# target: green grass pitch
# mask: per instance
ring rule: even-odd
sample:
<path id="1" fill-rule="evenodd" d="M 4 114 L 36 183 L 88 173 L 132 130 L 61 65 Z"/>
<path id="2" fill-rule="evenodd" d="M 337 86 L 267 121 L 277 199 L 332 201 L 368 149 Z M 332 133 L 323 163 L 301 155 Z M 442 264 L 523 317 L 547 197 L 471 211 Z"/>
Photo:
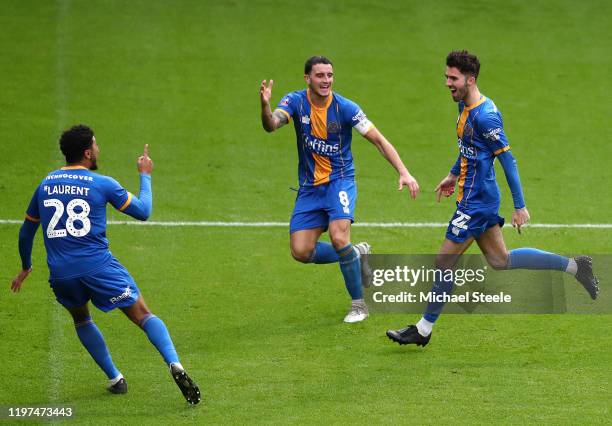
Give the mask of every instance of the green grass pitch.
<path id="1" fill-rule="evenodd" d="M 499 106 L 519 168 L 532 223 L 610 223 L 612 172 L 608 164 L 612 156 L 610 54 L 612 4 L 605 1 L 561 1 L 383 2 L 350 0 L 342 2 L 204 1 L 3 1 L 0 17 L 0 159 L 0 219 L 21 219 L 34 188 L 48 171 L 63 164 L 57 145 L 59 131 L 80 121 L 92 125 L 101 149 L 100 170 L 137 193 L 136 157 L 147 142 L 156 166 L 153 178 L 154 221 L 288 221 L 293 202 L 297 160 L 293 130 L 287 127 L 269 136 L 260 128 L 258 90 L 261 79 L 275 79 L 273 102 L 287 92 L 303 87 L 302 62 L 311 54 L 325 54 L 334 60 L 335 90 L 359 103 L 371 119 L 396 147 L 424 190 L 415 203 L 396 191 L 396 174 L 372 146 L 355 133 L 353 143 L 359 189 L 358 222 L 445 222 L 452 212 L 452 202 L 436 203 L 432 190 L 456 159 L 454 128 L 457 111 L 444 84 L 444 57 L 451 49 L 466 48 L 479 54 L 482 64 L 479 88 Z M 442 315 L 427 349 L 391 345 L 383 332 L 419 317 L 381 313 L 351 327 L 340 322 L 349 305 L 337 266 L 302 265 L 290 259 L 286 228 L 127 227 L 108 226 L 111 249 L 136 279 L 151 309 L 167 323 L 184 365 L 202 387 L 203 404 L 188 408 L 147 337 L 117 311 L 106 315 L 93 311 L 117 364 L 129 381 L 130 393 L 115 397 L 104 390 L 105 378 L 79 343 L 69 318 L 49 291 L 40 230 L 34 248 L 35 269 L 20 294 L 9 293 L 10 281 L 20 267 L 17 249 L 18 224 L 0 224 L 0 336 L 4 373 L 0 390 L 0 406 L 64 404 L 75 407 L 77 424 L 412 423 L 608 423 L 612 359 L 609 348 L 612 315 Z M 521 235 L 504 230 L 508 247 L 532 246 L 567 254 L 611 254 L 611 229 L 528 229 Z M 443 229 L 353 228 L 353 241 L 369 240 L 377 253 L 435 253 L 443 237 Z M 502 172 L 498 171 L 503 194 L 502 215 L 510 217 L 512 205 Z M 604 276 L 601 297 L 611 297 Z M 110 211 L 109 219 L 124 218 Z"/>

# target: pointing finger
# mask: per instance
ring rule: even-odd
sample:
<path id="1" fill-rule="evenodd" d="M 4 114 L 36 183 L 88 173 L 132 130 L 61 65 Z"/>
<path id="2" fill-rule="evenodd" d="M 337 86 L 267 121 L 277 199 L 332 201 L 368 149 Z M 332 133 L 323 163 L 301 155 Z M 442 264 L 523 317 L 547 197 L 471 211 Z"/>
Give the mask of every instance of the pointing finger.
<path id="1" fill-rule="evenodd" d="M 147 158 L 148 156 L 148 144 L 145 144 L 144 146 L 143 157 Z"/>

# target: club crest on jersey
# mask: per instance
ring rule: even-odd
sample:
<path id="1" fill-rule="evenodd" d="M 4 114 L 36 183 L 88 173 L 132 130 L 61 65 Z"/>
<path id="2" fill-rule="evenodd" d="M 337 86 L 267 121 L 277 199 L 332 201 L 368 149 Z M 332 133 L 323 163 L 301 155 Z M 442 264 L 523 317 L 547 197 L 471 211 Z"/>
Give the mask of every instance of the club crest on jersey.
<path id="1" fill-rule="evenodd" d="M 330 121 L 329 123 L 328 121 L 327 129 L 329 133 L 338 133 L 340 129 L 340 127 L 338 123 L 334 121 Z"/>
<path id="2" fill-rule="evenodd" d="M 309 125 L 310 123 L 310 117 L 308 115 L 304 115 L 302 116 L 301 117 L 301 121 L 304 125 L 305 124 Z"/>
<path id="3" fill-rule="evenodd" d="M 472 139 L 471 138 L 473 137 L 474 131 L 473 127 L 469 124 L 471 123 L 466 122 L 464 126 L 463 133 L 463 137 Z"/>

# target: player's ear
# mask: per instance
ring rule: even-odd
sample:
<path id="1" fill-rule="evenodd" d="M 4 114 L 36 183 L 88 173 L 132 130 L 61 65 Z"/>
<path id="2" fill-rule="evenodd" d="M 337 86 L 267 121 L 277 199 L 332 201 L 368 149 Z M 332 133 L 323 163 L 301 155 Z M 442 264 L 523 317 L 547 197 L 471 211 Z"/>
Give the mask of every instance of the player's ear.
<path id="1" fill-rule="evenodd" d="M 310 83 L 310 78 L 309 74 L 305 74 L 304 77 L 305 82 L 308 84 Z"/>
<path id="2" fill-rule="evenodd" d="M 468 85 L 474 85 L 476 81 L 476 79 L 473 75 L 469 75 L 467 81 Z"/>

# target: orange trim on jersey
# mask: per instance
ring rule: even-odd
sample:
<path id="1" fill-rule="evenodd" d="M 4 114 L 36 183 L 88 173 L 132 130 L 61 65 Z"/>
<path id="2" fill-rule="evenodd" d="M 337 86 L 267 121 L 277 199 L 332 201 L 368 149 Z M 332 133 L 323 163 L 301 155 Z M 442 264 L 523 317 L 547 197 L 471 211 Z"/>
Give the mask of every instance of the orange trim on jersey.
<path id="1" fill-rule="evenodd" d="M 329 178 L 331 174 L 332 170 L 330 158 L 316 154 L 312 154 L 315 162 L 314 179 L 314 186 L 329 182 Z"/>
<path id="2" fill-rule="evenodd" d="M 486 101 L 486 97 L 482 95 L 481 96 L 478 101 L 474 104 L 470 106 L 465 106 L 465 108 L 463 109 L 471 110 L 477 107 Z"/>
<path id="3" fill-rule="evenodd" d="M 471 106 L 465 106 L 460 116 L 459 120 L 457 124 L 457 136 L 462 139 L 463 136 L 465 123 L 466 123 L 470 111 L 479 106 L 486 101 L 486 97 L 482 96 L 476 103 Z"/>
<path id="4" fill-rule="evenodd" d="M 508 145 L 504 147 L 497 150 L 492 154 L 495 156 L 496 156 L 500 154 L 509 150 L 510 148 L 510 146 Z"/>
<path id="5" fill-rule="evenodd" d="M 124 211 L 130 204 L 132 200 L 132 195 L 129 191 L 128 193 L 128 198 L 124 204 L 117 210 L 122 211 Z"/>
<path id="6" fill-rule="evenodd" d="M 317 107 L 312 101 L 310 95 L 310 91 L 308 88 L 307 93 L 307 98 L 309 102 L 311 109 L 310 118 L 311 132 L 313 136 L 319 139 L 323 140 L 327 140 L 327 111 L 333 99 L 331 92 L 328 97 L 326 103 L 323 107 Z"/>
<path id="7" fill-rule="evenodd" d="M 307 89 L 307 98 L 311 107 L 312 108 L 319 109 L 323 109 L 327 110 L 331 104 L 333 99 L 333 94 L 331 90 L 330 93 L 326 101 L 326 104 L 322 107 L 317 106 L 312 102 L 310 93 L 310 89 Z"/>
<path id="8" fill-rule="evenodd" d="M 457 202 L 461 202 L 462 199 L 464 194 L 464 189 L 465 181 L 467 173 L 467 168 L 468 162 L 467 158 L 463 157 L 461 157 L 461 166 L 458 184 L 459 189 L 458 190 Z"/>
<path id="9" fill-rule="evenodd" d="M 462 139 L 464 131 L 464 127 L 466 122 L 469 115 L 469 110 L 465 107 L 459 118 L 457 125 L 457 135 L 459 139 Z"/>
<path id="10" fill-rule="evenodd" d="M 26 221 L 27 220 L 35 223 L 39 223 L 40 222 L 40 218 L 35 218 L 27 214 L 25 216 Z"/>
<path id="11" fill-rule="evenodd" d="M 290 122 L 292 118 L 291 117 L 288 112 L 280 108 L 276 108 L 274 112 L 279 111 L 285 114 L 289 122 Z"/>
<path id="12" fill-rule="evenodd" d="M 328 97 L 326 103 L 323 107 L 319 107 L 313 104 L 310 95 L 310 91 L 308 88 L 307 93 L 307 98 L 311 107 L 310 118 L 311 134 L 315 137 L 321 140 L 327 141 L 328 134 L 327 129 L 327 111 L 332 102 L 333 98 L 331 92 Z M 329 182 L 329 178 L 332 172 L 331 161 L 328 157 L 312 153 L 315 162 L 314 179 L 314 186 Z"/>
<path id="13" fill-rule="evenodd" d="M 82 166 L 78 165 L 80 166 L 66 166 L 61 168 L 61 170 L 71 170 L 80 169 L 89 170 L 86 167 Z"/>

